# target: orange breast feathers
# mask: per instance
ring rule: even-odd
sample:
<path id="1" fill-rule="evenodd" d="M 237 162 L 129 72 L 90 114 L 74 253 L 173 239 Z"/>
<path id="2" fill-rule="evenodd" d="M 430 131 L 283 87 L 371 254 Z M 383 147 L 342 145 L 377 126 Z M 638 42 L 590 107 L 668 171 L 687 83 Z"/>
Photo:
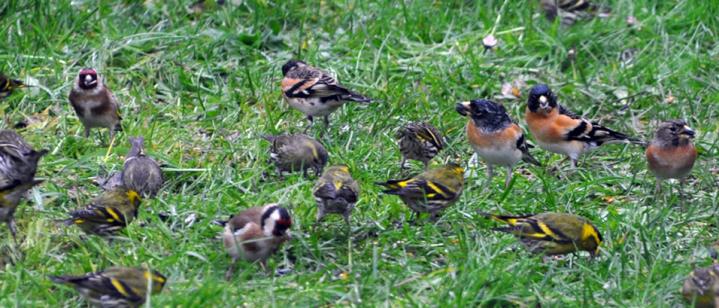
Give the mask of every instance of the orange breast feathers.
<path id="1" fill-rule="evenodd" d="M 319 80 L 319 78 L 315 78 L 307 80 L 301 79 L 295 79 L 286 77 L 282 79 L 281 86 L 283 92 L 287 91 L 297 84 L 303 82 L 304 82 L 299 88 L 293 91 L 294 94 L 301 92 L 311 87 L 316 84 Z"/>
<path id="2" fill-rule="evenodd" d="M 509 144 L 515 145 L 518 138 L 522 135 L 522 131 L 520 127 L 513 123 L 508 127 L 500 131 L 489 133 L 482 132 L 482 130 L 476 127 L 472 119 L 470 119 L 467 124 L 467 134 L 469 141 L 472 145 L 484 148 L 495 148 L 504 147 Z"/>
<path id="3" fill-rule="evenodd" d="M 559 113 L 556 108 L 548 114 L 542 114 L 531 112 L 528 108 L 525 114 L 525 119 L 530 130 L 535 138 L 543 142 L 557 142 L 566 141 L 566 135 L 580 124 L 583 121 L 579 119 L 573 119 L 565 115 Z M 591 124 L 587 121 L 587 128 L 584 132 L 589 132 L 592 128 Z"/>
<path id="4" fill-rule="evenodd" d="M 690 169 L 692 168 L 697 156 L 697 151 L 693 144 L 689 144 L 682 146 L 672 146 L 664 147 L 653 145 L 649 146 L 646 151 L 646 157 L 650 168 L 654 170 L 663 170 L 667 171 L 674 170 L 678 171 Z"/>

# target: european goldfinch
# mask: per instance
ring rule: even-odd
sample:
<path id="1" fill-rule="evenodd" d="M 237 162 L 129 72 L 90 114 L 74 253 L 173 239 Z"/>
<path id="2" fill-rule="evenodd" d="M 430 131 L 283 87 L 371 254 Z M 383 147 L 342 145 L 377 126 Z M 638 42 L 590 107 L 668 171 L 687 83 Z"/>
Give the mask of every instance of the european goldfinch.
<path id="1" fill-rule="evenodd" d="M 493 176 L 493 165 L 506 166 L 507 173 L 504 187 L 508 187 L 513 175 L 512 170 L 513 166 L 521 160 L 537 165 L 541 165 L 529 152 L 530 145 L 526 141 L 523 131 L 518 125 L 511 120 L 505 108 L 501 105 L 488 100 L 479 99 L 456 104 L 456 111 L 463 116 L 469 117 L 466 129 L 468 141 L 478 156 L 482 158 L 487 164 L 487 170 L 488 182 Z"/>
<path id="2" fill-rule="evenodd" d="M 342 215 L 347 225 L 349 226 L 351 213 L 358 199 L 360 191 L 359 185 L 352 177 L 349 171 L 349 167 L 345 165 L 329 166 L 317 181 L 313 189 L 313 194 L 317 202 L 318 207 L 317 218 L 318 225 L 328 213 L 334 213 Z"/>
<path id="3" fill-rule="evenodd" d="M 319 176 L 327 162 L 328 158 L 328 153 L 322 144 L 315 139 L 303 134 L 296 134 L 292 135 L 279 135 L 275 136 L 267 135 L 262 137 L 271 143 L 269 161 L 275 164 L 278 174 L 282 177 L 284 172 L 303 171 L 304 175 L 307 176 L 307 170 L 312 169 Z"/>
<path id="4" fill-rule="evenodd" d="M 12 79 L 0 73 L 0 99 L 3 99 L 7 97 L 12 94 L 13 90 L 26 87 L 26 86 L 22 81 L 18 80 Z"/>
<path id="5" fill-rule="evenodd" d="M 695 132 L 689 127 L 685 121 L 679 120 L 674 120 L 661 123 L 652 142 L 648 146 L 645 153 L 649 169 L 656 176 L 656 191 L 660 192 L 662 181 L 666 179 L 679 179 L 682 186 L 683 186 L 685 179 L 691 171 L 697 157 L 697 151 L 691 141 L 695 136 Z"/>
<path id="6" fill-rule="evenodd" d="M 599 230 L 587 219 L 577 215 L 562 213 L 543 213 L 534 215 L 508 216 L 480 213 L 483 216 L 508 225 L 507 227 L 494 228 L 493 230 L 513 234 L 533 253 L 542 253 L 549 256 L 566 254 L 578 251 L 588 251 L 593 257 L 599 253 L 599 248 L 603 240 Z"/>
<path id="7" fill-rule="evenodd" d="M 50 276 L 51 280 L 56 283 L 68 285 L 73 287 L 87 300 L 94 306 L 99 307 L 139 307 L 145 303 L 149 290 L 152 295 L 161 292 L 166 282 L 166 277 L 156 271 L 142 268 L 124 267 L 111 267 L 103 271 L 77 276 Z"/>
<path id="8" fill-rule="evenodd" d="M 116 98 L 98 75 L 95 69 L 91 68 L 85 68 L 80 70 L 76 82 L 69 95 L 69 100 L 76 114 L 84 126 L 84 136 L 89 138 L 90 128 L 108 128 L 111 140 L 113 139 L 116 131 L 121 131 L 121 118 L 119 112 L 119 105 Z"/>
<path id="9" fill-rule="evenodd" d="M 225 248 L 232 258 L 232 263 L 225 276 L 227 280 L 231 279 L 237 262 L 240 259 L 252 262 L 258 261 L 263 269 L 266 270 L 266 261 L 271 255 L 277 251 L 282 244 L 290 239 L 288 231 L 293 223 L 288 211 L 277 204 L 269 204 L 264 206 L 249 208 L 230 218 L 225 224 L 225 228 L 222 236 Z"/>
<path id="10" fill-rule="evenodd" d="M 76 225 L 87 233 L 95 234 L 105 236 L 113 235 L 123 229 L 133 221 L 137 216 L 141 200 L 140 196 L 137 191 L 119 188 L 114 190 L 102 192 L 100 196 L 96 197 L 89 205 L 84 208 L 70 212 L 71 218 L 65 220 L 65 225 Z"/>
<path id="11" fill-rule="evenodd" d="M 376 183 L 386 188 L 383 192 L 389 194 L 398 195 L 403 202 L 415 213 L 429 213 L 433 220 L 437 218 L 440 212 L 451 205 L 458 200 L 462 192 L 464 183 L 464 170 L 461 166 L 451 163 L 440 167 L 428 170 L 416 176 L 410 178 Z"/>
<path id="12" fill-rule="evenodd" d="M 407 160 L 414 160 L 421 161 L 427 170 L 429 161 L 437 155 L 445 146 L 444 139 L 439 131 L 433 126 L 424 122 L 412 122 L 400 128 L 395 135 L 403 158 L 399 168 L 405 169 Z"/>
<path id="13" fill-rule="evenodd" d="M 535 86 L 531 89 L 525 114 L 525 119 L 529 129 L 540 148 L 555 153 L 565 155 L 571 160 L 572 166 L 576 167 L 577 161 L 580 155 L 604 144 L 619 143 L 631 143 L 644 145 L 643 141 L 628 136 L 591 122 L 576 115 L 557 103 L 556 95 L 546 85 L 541 84 Z"/>
<path id="14" fill-rule="evenodd" d="M 719 264 L 714 265 L 706 268 L 695 269 L 685 280 L 682 289 L 682 294 L 687 301 L 695 307 L 702 308 L 712 308 L 719 307 Z"/>
<path id="15" fill-rule="evenodd" d="M 136 191 L 146 197 L 154 197 L 161 188 L 164 182 L 162 171 L 157 163 L 151 158 L 145 155 L 144 150 L 144 138 L 141 136 L 129 138 L 131 144 L 131 148 L 125 160 L 124 167 L 121 176 L 124 187 Z"/>
<path id="16" fill-rule="evenodd" d="M 314 117 L 319 116 L 324 117 L 325 126 L 329 126 L 329 115 L 348 101 L 367 103 L 371 102 L 371 99 L 350 90 L 339 84 L 336 78 L 324 71 L 310 66 L 303 61 L 291 60 L 282 65 L 283 78 L 281 84 L 283 96 L 290 106 L 300 111 L 305 114 L 310 124 L 305 130 L 309 129 L 313 122 Z"/>

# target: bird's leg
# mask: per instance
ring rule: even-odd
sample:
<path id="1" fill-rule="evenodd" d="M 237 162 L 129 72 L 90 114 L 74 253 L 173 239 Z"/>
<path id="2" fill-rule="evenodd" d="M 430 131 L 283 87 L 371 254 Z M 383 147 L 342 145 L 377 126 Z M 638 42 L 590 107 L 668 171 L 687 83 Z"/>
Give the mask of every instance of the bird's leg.
<path id="1" fill-rule="evenodd" d="M 13 238 L 15 246 L 18 247 L 19 245 L 17 238 L 17 229 L 16 224 L 14 218 L 10 218 L 10 219 L 7 224 Z"/>
<path id="2" fill-rule="evenodd" d="M 661 192 L 661 180 L 658 178 L 656 178 L 655 185 L 655 195 L 658 196 Z"/>
<path id="3" fill-rule="evenodd" d="M 329 129 L 329 115 L 325 115 L 323 118 L 323 120 L 325 125 L 325 129 Z"/>
<path id="4" fill-rule="evenodd" d="M 234 273 L 237 261 L 237 259 L 235 258 L 233 258 L 229 268 L 228 269 L 225 274 L 225 278 L 227 281 L 231 280 Z"/>
<path id="5" fill-rule="evenodd" d="M 403 170 L 407 168 L 406 165 L 406 159 L 403 155 L 400 165 L 400 170 Z"/>
<path id="6" fill-rule="evenodd" d="M 319 226 L 325 215 L 325 211 L 322 205 L 321 207 L 318 207 L 318 211 L 317 213 L 315 225 L 314 225 L 312 230 L 313 234 L 315 232 L 317 227 Z"/>
<path id="7" fill-rule="evenodd" d="M 679 194 L 681 202 L 683 203 L 684 199 L 684 192 L 685 178 L 683 178 L 679 180 Z"/>
<path id="8" fill-rule="evenodd" d="M 312 127 L 313 123 L 313 117 L 308 115 L 307 118 L 307 119 L 309 122 L 308 126 L 307 126 L 303 132 L 304 133 L 306 134 L 308 130 Z"/>
<path id="9" fill-rule="evenodd" d="M 493 165 L 489 164 L 487 164 L 487 178 L 486 182 L 485 187 L 486 188 L 490 187 L 491 181 L 493 177 L 494 174 Z"/>
<path id="10" fill-rule="evenodd" d="M 261 268 L 265 273 L 269 274 L 267 265 L 267 261 L 263 259 L 262 261 L 261 259 L 259 263 Z"/>
<path id="11" fill-rule="evenodd" d="M 427 160 L 428 161 L 424 161 L 424 170 L 428 170 L 429 165 L 429 161 Z"/>
<path id="12" fill-rule="evenodd" d="M 84 136 L 85 138 L 89 138 L 90 132 L 90 128 L 86 126 L 84 129 Z"/>
<path id="13" fill-rule="evenodd" d="M 506 171 L 507 173 L 505 181 L 505 188 L 508 188 L 512 179 L 513 175 L 513 173 L 512 166 L 507 166 Z"/>

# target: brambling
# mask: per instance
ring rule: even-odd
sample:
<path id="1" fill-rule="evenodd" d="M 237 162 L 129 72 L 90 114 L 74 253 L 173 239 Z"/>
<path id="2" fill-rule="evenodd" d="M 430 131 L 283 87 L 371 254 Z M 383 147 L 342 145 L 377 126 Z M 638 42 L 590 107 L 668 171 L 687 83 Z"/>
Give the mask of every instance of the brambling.
<path id="1" fill-rule="evenodd" d="M 232 217 L 225 223 L 225 227 L 222 236 L 225 248 L 232 258 L 232 263 L 225 276 L 227 280 L 231 280 L 238 258 L 251 262 L 255 262 L 259 261 L 262 269 L 266 271 L 266 262 L 269 257 L 277 251 L 282 244 L 290 239 L 289 230 L 292 224 L 292 220 L 287 210 L 277 204 L 269 204 L 264 206 L 249 208 Z"/>
<path id="2" fill-rule="evenodd" d="M 90 128 L 108 128 L 111 140 L 113 139 L 116 131 L 121 131 L 121 117 L 119 113 L 119 104 L 116 98 L 98 75 L 95 69 L 91 68 L 84 68 L 79 71 L 77 80 L 69 95 L 69 100 L 76 114 L 84 126 L 84 136 L 89 138 Z"/>
<path id="3" fill-rule="evenodd" d="M 712 308 L 719 307 L 719 264 L 715 264 L 705 268 L 700 268 L 693 270 L 685 280 L 682 289 L 682 295 L 693 307 Z"/>
<path id="4" fill-rule="evenodd" d="M 3 99 L 7 97 L 12 94 L 15 89 L 27 87 L 22 81 L 18 80 L 12 79 L 0 73 L 0 99 Z"/>
<path id="5" fill-rule="evenodd" d="M 325 71 L 312 67 L 302 61 L 290 60 L 282 66 L 283 77 L 281 84 L 284 99 L 287 101 L 289 105 L 305 114 L 310 124 L 305 130 L 305 132 L 311 127 L 314 117 L 319 116 L 324 117 L 325 126 L 329 126 L 329 115 L 340 107 L 345 103 L 349 101 L 364 103 L 370 103 L 371 99 L 348 89 L 338 83 L 337 79 Z"/>
<path id="6" fill-rule="evenodd" d="M 397 140 L 401 153 L 403 157 L 399 168 L 405 169 L 407 160 L 414 160 L 421 161 L 427 170 L 429 161 L 437 155 L 445 146 L 444 139 L 439 131 L 433 126 L 424 122 L 413 122 L 401 127 L 397 132 L 395 136 Z"/>
<path id="7" fill-rule="evenodd" d="M 547 19 L 552 21 L 557 17 L 561 17 L 560 21 L 563 26 L 572 26 L 577 20 L 588 19 L 596 15 L 603 16 L 607 15 L 609 10 L 592 3 L 588 0 L 540 0 L 540 3 Z"/>
<path id="8" fill-rule="evenodd" d="M 555 94 L 551 91 L 547 85 L 541 84 L 535 86 L 531 89 L 525 114 L 526 122 L 539 147 L 547 151 L 567 156 L 572 161 L 572 167 L 576 167 L 579 156 L 584 153 L 605 144 L 620 143 L 631 143 L 644 145 L 643 141 L 612 130 L 580 117 L 558 104 Z"/>
<path id="9" fill-rule="evenodd" d="M 599 230 L 587 219 L 577 215 L 562 213 L 543 213 L 534 215 L 512 216 L 497 215 L 485 213 L 479 213 L 485 217 L 509 225 L 505 227 L 499 227 L 492 230 L 514 234 L 531 253 L 541 253 L 549 256 L 567 254 L 579 250 L 588 251 L 593 257 L 599 253 L 599 248 L 603 240 Z"/>
<path id="10" fill-rule="evenodd" d="M 317 225 L 321 222 L 324 217 L 329 213 L 341 214 L 349 227 L 350 223 L 350 216 L 354 208 L 359 196 L 360 190 L 358 183 L 352 178 L 348 166 L 344 165 L 335 165 L 327 168 L 318 180 L 313 189 L 313 194 L 317 202 L 318 207 L 317 218 Z"/>
<path id="11" fill-rule="evenodd" d="M 661 123 L 656 133 L 654 138 L 647 148 L 645 154 L 647 159 L 649 170 L 656 176 L 656 192 L 661 191 L 661 184 L 664 179 L 679 179 L 681 187 L 683 186 L 685 179 L 691 172 L 697 156 L 697 151 L 691 140 L 695 137 L 695 132 L 682 120 L 674 120 Z"/>
<path id="12" fill-rule="evenodd" d="M 148 293 L 155 294 L 161 292 L 166 282 L 166 277 L 156 271 L 143 268 L 123 267 L 110 267 L 103 271 L 91 273 L 79 276 L 51 276 L 49 277 L 53 282 L 72 286 L 88 301 L 94 306 L 99 307 L 140 307 L 145 303 Z"/>
<path id="13" fill-rule="evenodd" d="M 84 232 L 104 236 L 108 236 L 113 235 L 127 226 L 137 217 L 141 199 L 137 191 L 119 188 L 114 190 L 103 192 L 88 205 L 82 209 L 75 210 L 69 213 L 71 217 L 63 222 L 67 225 L 76 225 L 81 228 Z"/>
<path id="14" fill-rule="evenodd" d="M 456 202 L 459 198 L 462 192 L 464 183 L 464 170 L 461 166 L 451 163 L 440 167 L 428 170 L 416 176 L 410 178 L 398 180 L 389 180 L 385 182 L 379 182 L 375 184 L 386 187 L 383 193 L 399 196 L 402 201 L 413 211 L 413 215 L 423 213 L 429 213 L 432 220 L 435 220 L 443 210 Z"/>
<path id="15" fill-rule="evenodd" d="M 121 174 L 123 186 L 127 188 L 136 191 L 144 196 L 154 197 L 161 188 L 164 182 L 162 171 L 158 163 L 151 158 L 145 155 L 144 150 L 144 138 L 140 136 L 129 138 L 131 144 L 131 148 L 125 160 L 124 168 Z"/>
<path id="16" fill-rule="evenodd" d="M 283 172 L 302 171 L 306 177 L 308 169 L 313 169 L 316 175 L 319 176 L 327 162 L 328 158 L 328 153 L 322 144 L 315 139 L 303 134 L 296 134 L 292 135 L 276 135 L 278 136 L 267 135 L 262 137 L 271 143 L 270 155 L 269 161 L 274 162 L 279 176 L 283 177 Z"/>
<path id="17" fill-rule="evenodd" d="M 509 186 L 513 175 L 512 170 L 513 166 L 521 160 L 540 166 L 542 165 L 529 153 L 530 146 L 526 141 L 523 131 L 518 125 L 511 120 L 505 108 L 501 105 L 488 100 L 478 99 L 456 104 L 456 111 L 463 116 L 469 117 L 466 127 L 467 137 L 470 144 L 479 157 L 483 159 L 487 165 L 488 182 L 493 176 L 493 165 L 505 166 L 508 172 L 505 181 L 505 187 Z"/>

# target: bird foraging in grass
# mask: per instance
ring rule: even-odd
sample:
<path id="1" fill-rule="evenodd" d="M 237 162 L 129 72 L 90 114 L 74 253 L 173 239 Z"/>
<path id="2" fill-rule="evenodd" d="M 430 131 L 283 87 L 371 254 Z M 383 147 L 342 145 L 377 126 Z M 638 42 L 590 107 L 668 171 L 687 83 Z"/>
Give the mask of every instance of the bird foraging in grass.
<path id="1" fill-rule="evenodd" d="M 282 177 L 284 172 L 303 171 L 304 175 L 307 176 L 307 170 L 312 169 L 318 177 L 327 163 L 328 157 L 328 153 L 322 144 L 315 139 L 303 134 L 296 134 L 292 135 L 276 135 L 278 136 L 267 135 L 262 137 L 271 143 L 269 161 L 274 163 L 280 177 Z"/>
<path id="2" fill-rule="evenodd" d="M 103 192 L 84 208 L 70 212 L 70 218 L 64 221 L 66 225 L 76 225 L 81 228 L 84 232 L 104 236 L 114 235 L 128 225 L 137 217 L 141 199 L 137 191 L 121 188 Z"/>
<path id="3" fill-rule="evenodd" d="M 281 84 L 283 96 L 290 106 L 304 113 L 310 123 L 305 130 L 305 132 L 310 128 L 313 123 L 314 117 L 321 116 L 324 118 L 325 125 L 329 126 L 329 115 L 347 102 L 351 102 L 370 103 L 371 99 L 348 89 L 340 84 L 335 77 L 324 71 L 313 67 L 302 61 L 290 60 L 282 66 L 283 77 Z"/>
<path id="4" fill-rule="evenodd" d="M 540 0 L 540 3 L 548 20 L 553 21 L 555 18 L 560 17 L 560 23 L 564 26 L 571 26 L 579 20 L 588 19 L 594 16 L 607 16 L 610 10 L 608 8 L 602 7 L 590 2 L 589 0 Z"/>
<path id="5" fill-rule="evenodd" d="M 509 226 L 494 228 L 493 230 L 512 234 L 533 253 L 542 253 L 549 256 L 566 254 L 578 251 L 587 251 L 593 256 L 597 255 L 603 239 L 597 228 L 586 218 L 572 214 L 560 213 L 545 213 L 519 216 L 497 215 L 485 213 L 479 213 L 485 217 L 503 223 Z"/>
<path id="6" fill-rule="evenodd" d="M 91 68 L 84 68 L 79 71 L 76 82 L 71 91 L 69 96 L 69 100 L 76 114 L 84 126 L 84 136 L 89 138 L 90 128 L 108 128 L 111 141 L 114 137 L 116 131 L 121 131 L 121 117 L 119 113 L 119 104 L 116 98 L 102 80 L 95 69 Z"/>
<path id="7" fill-rule="evenodd" d="M 249 208 L 242 211 L 238 214 L 230 217 L 229 221 L 225 222 L 225 227 L 222 236 L 225 248 L 232 258 L 232 263 L 225 276 L 227 280 L 231 279 L 234 272 L 237 261 L 241 259 L 251 262 L 259 262 L 264 271 L 266 268 L 266 262 L 269 257 L 277 251 L 282 244 L 290 239 L 289 230 L 292 224 L 292 220 L 287 210 L 277 204 L 269 204 L 264 206 Z"/>
<path id="8" fill-rule="evenodd" d="M 124 167 L 121 176 L 124 187 L 136 191 L 144 196 L 154 197 L 161 188 L 164 182 L 162 171 L 158 163 L 151 158 L 145 155 L 144 148 L 144 138 L 141 136 L 129 138 L 131 144 L 131 148 L 125 160 Z"/>
<path id="9" fill-rule="evenodd" d="M 445 146 L 444 139 L 439 131 L 433 126 L 424 122 L 412 122 L 402 127 L 397 131 L 395 135 L 403 158 L 399 168 L 405 169 L 407 160 L 415 160 L 420 161 L 424 164 L 424 168 L 427 169 L 430 160 L 436 156 Z"/>
<path id="10" fill-rule="evenodd" d="M 702 308 L 712 308 L 719 307 L 719 264 L 715 264 L 705 268 L 700 268 L 693 270 L 685 280 L 682 289 L 682 294 L 688 303 L 689 302 L 693 307 Z"/>
<path id="11" fill-rule="evenodd" d="M 697 151 L 691 140 L 695 137 L 695 132 L 682 120 L 674 120 L 661 123 L 652 142 L 648 146 L 645 153 L 649 170 L 656 176 L 656 193 L 661 192 L 661 182 L 666 179 L 678 179 L 683 187 L 686 178 L 690 173 L 697 157 Z"/>
<path id="12" fill-rule="evenodd" d="M 68 285 L 74 288 L 91 304 L 96 307 L 139 307 L 144 304 L 147 299 L 148 291 L 152 294 L 160 293 L 166 283 L 166 277 L 156 271 L 142 268 L 124 267 L 111 267 L 101 271 L 78 276 L 50 276 L 51 280 L 56 283 Z"/>
<path id="13" fill-rule="evenodd" d="M 314 186 L 313 193 L 318 205 L 317 220 L 318 225 L 326 215 L 330 213 L 341 214 L 349 227 L 350 223 L 350 216 L 359 196 L 360 191 L 358 183 L 351 176 L 348 166 L 344 165 L 331 166 L 327 168 Z"/>
<path id="14" fill-rule="evenodd" d="M 429 213 L 432 220 L 436 219 L 443 210 L 456 202 L 459 198 L 462 192 L 464 183 L 464 170 L 461 166 L 451 163 L 440 167 L 428 170 L 416 176 L 409 178 L 375 183 L 386 188 L 383 193 L 396 195 L 414 212 L 412 214 Z"/>
<path id="15" fill-rule="evenodd" d="M 18 80 L 12 79 L 0 73 L 0 99 L 3 99 L 7 97 L 16 89 L 28 87 L 22 81 Z"/>
<path id="16" fill-rule="evenodd" d="M 526 141 L 522 129 L 510 119 L 505 108 L 501 105 L 488 100 L 479 99 L 456 104 L 456 111 L 463 116 L 469 117 L 466 129 L 468 141 L 474 150 L 487 164 L 488 182 L 493 176 L 493 165 L 506 166 L 507 173 L 504 187 L 508 187 L 512 178 L 512 167 L 521 160 L 535 165 L 542 166 L 529 152 L 530 145 Z"/>
<path id="17" fill-rule="evenodd" d="M 580 155 L 604 144 L 621 143 L 629 143 L 645 145 L 643 141 L 623 134 L 589 121 L 578 116 L 557 103 L 556 96 L 547 85 L 540 84 L 535 86 L 531 89 L 525 114 L 525 119 L 529 129 L 540 148 L 555 153 L 567 156 L 571 161 L 572 167 L 576 167 L 577 161 Z"/>

